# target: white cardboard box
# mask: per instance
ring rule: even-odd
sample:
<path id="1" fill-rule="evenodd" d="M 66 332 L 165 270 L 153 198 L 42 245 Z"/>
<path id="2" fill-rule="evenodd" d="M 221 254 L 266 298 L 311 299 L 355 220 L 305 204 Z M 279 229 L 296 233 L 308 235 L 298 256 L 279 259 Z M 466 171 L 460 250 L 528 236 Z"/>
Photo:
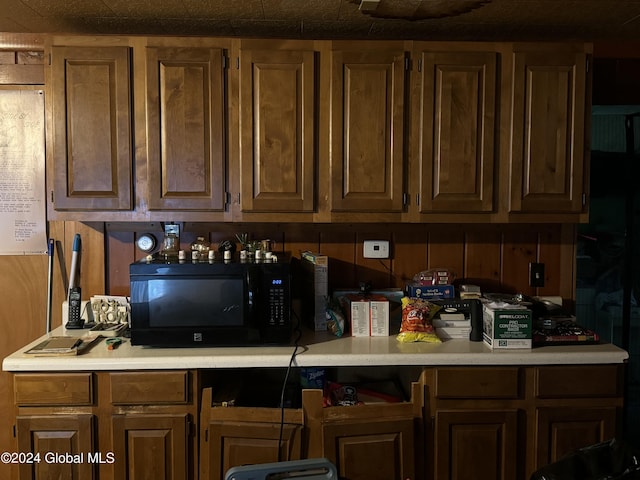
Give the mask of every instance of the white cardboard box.
<path id="1" fill-rule="evenodd" d="M 351 333 L 353 337 L 370 336 L 370 305 L 369 301 L 362 299 L 350 299 L 350 321 Z"/>
<path id="2" fill-rule="evenodd" d="M 376 299 L 374 300 L 370 300 L 370 336 L 389 336 L 389 301 L 386 299 Z"/>

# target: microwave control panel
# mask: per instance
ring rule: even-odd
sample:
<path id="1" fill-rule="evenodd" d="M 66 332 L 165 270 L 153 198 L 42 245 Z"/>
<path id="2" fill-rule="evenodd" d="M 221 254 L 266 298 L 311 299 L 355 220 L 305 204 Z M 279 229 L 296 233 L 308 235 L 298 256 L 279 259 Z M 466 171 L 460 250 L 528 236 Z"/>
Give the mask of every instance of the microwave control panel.
<path id="1" fill-rule="evenodd" d="M 267 291 L 269 308 L 268 313 L 269 316 L 268 321 L 268 326 L 285 326 L 288 324 L 289 308 L 289 301 L 287 293 L 288 289 L 287 286 L 288 278 L 270 277 L 267 281 Z"/>

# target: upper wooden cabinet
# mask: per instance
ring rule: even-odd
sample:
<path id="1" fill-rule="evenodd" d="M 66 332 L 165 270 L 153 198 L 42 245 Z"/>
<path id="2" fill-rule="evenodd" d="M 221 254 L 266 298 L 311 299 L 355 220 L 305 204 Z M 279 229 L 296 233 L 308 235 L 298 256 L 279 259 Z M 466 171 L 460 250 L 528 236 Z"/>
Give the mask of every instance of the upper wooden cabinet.
<path id="1" fill-rule="evenodd" d="M 453 52 L 431 51 L 426 45 L 415 53 L 414 62 L 418 62 L 419 97 L 415 113 L 420 127 L 415 146 L 419 163 L 416 172 L 419 177 L 419 188 L 418 209 L 420 213 L 473 212 L 492 212 L 494 208 L 495 127 L 498 93 L 496 89 L 498 52 L 457 51 Z"/>
<path id="2" fill-rule="evenodd" d="M 587 54 L 583 51 L 572 51 L 559 45 L 556 50 L 516 51 L 513 55 L 513 89 L 510 172 L 510 212 L 567 213 L 581 213 L 584 207 L 585 179 L 584 173 L 585 153 L 585 111 L 587 104 Z"/>
<path id="3" fill-rule="evenodd" d="M 315 52 L 311 49 L 271 49 L 242 47 L 240 51 L 239 69 L 240 181 L 240 204 L 243 212 L 313 212 L 315 207 L 314 192 L 316 132 L 317 126 L 315 109 L 316 91 Z"/>
<path id="4" fill-rule="evenodd" d="M 590 84 L 586 66 L 591 47 L 583 44 L 531 44 L 448 42 L 263 40 L 202 38 L 108 37 L 53 37 L 47 84 L 49 154 L 50 220 L 96 220 L 95 212 L 100 212 L 100 221 L 137 220 L 301 222 L 584 222 L 588 171 L 584 157 Z"/>
<path id="5" fill-rule="evenodd" d="M 148 204 L 150 210 L 196 210 L 223 211 L 225 206 L 226 184 L 225 138 L 224 131 L 225 104 L 223 66 L 223 52 L 221 48 L 174 47 L 146 47 L 146 72 L 147 120 Z"/>
<path id="6" fill-rule="evenodd" d="M 332 212 L 401 212 L 403 208 L 403 193 L 405 166 L 404 152 L 405 134 L 405 81 L 407 73 L 407 55 L 401 46 L 394 48 L 394 43 L 358 48 L 337 44 L 331 54 L 330 152 L 331 190 L 330 199 Z"/>
<path id="7" fill-rule="evenodd" d="M 132 127 L 130 79 L 130 50 L 127 46 L 104 47 L 74 47 L 61 46 L 51 48 L 51 71 L 49 77 L 50 133 L 53 142 L 52 151 L 53 168 L 52 193 L 54 207 L 58 210 L 93 211 L 127 211 L 133 209 L 132 190 Z"/>

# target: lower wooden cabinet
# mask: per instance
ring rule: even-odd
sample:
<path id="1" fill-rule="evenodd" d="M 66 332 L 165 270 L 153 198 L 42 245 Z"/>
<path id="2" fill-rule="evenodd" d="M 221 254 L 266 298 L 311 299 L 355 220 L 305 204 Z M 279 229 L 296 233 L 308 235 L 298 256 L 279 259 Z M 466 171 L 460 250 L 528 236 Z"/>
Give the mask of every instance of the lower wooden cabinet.
<path id="1" fill-rule="evenodd" d="M 489 410 L 480 413 L 474 410 L 448 411 L 437 411 L 435 421 L 435 479 L 467 480 L 481 478 L 500 480 L 509 480 L 517 478 L 518 453 L 518 410 L 495 411 Z"/>
<path id="2" fill-rule="evenodd" d="M 321 389 L 302 390 L 300 408 L 244 407 L 212 406 L 212 388 L 206 385 L 204 371 L 189 370 L 122 372 L 14 374 L 16 451 L 40 454 L 41 462 L 20 464 L 19 479 L 88 479 L 111 480 L 148 478 L 222 480 L 230 467 L 246 464 L 325 457 L 335 464 L 342 480 L 527 480 L 536 469 L 555 461 L 573 450 L 613 438 L 621 433 L 625 365 L 425 367 L 410 387 L 410 399 L 406 402 L 324 407 Z M 44 456 L 58 453 L 63 461 L 44 461 Z M 231 373 L 242 379 L 242 369 Z"/>
<path id="3" fill-rule="evenodd" d="M 344 406 L 322 407 L 322 390 L 303 390 L 302 402 L 308 434 L 307 457 L 324 457 L 334 463 L 341 478 L 352 480 L 412 480 L 421 478 L 422 423 L 423 385 L 415 381 L 411 387 L 411 398 L 409 402 L 375 404 L 346 407 Z"/>
<path id="4" fill-rule="evenodd" d="M 212 406 L 212 387 L 203 388 L 200 418 L 200 479 L 223 479 L 225 474 L 231 467 L 249 464 L 268 463 L 279 461 L 297 460 L 302 458 L 303 415 L 300 409 L 285 409 L 284 413 L 280 409 L 270 408 L 236 407 L 224 407 Z"/>
<path id="5" fill-rule="evenodd" d="M 115 479 L 156 479 L 175 480 L 188 479 L 188 454 L 189 450 L 188 427 L 188 419 L 186 414 L 158 414 L 154 415 L 140 414 L 121 414 L 112 416 L 114 475 Z"/>
<path id="6" fill-rule="evenodd" d="M 19 464 L 20 479 L 58 479 L 75 480 L 94 479 L 96 472 L 96 463 L 88 456 L 94 454 L 94 416 L 90 414 L 64 414 L 60 415 L 40 415 L 18 416 L 16 422 L 17 452 L 29 456 L 14 462 Z"/>
<path id="7" fill-rule="evenodd" d="M 617 409 L 613 407 L 547 407 L 536 410 L 536 461 L 538 466 L 543 466 L 555 462 L 576 449 L 605 441 L 614 437 L 616 433 Z"/>

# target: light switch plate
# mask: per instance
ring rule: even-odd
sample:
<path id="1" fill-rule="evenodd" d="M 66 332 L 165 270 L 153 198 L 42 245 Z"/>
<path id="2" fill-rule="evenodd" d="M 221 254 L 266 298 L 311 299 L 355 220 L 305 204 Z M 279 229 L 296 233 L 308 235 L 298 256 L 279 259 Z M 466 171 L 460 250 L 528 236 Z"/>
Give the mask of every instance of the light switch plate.
<path id="1" fill-rule="evenodd" d="M 383 240 L 364 240 L 363 254 L 364 258 L 371 258 L 384 259 L 389 258 L 389 241 Z"/>

